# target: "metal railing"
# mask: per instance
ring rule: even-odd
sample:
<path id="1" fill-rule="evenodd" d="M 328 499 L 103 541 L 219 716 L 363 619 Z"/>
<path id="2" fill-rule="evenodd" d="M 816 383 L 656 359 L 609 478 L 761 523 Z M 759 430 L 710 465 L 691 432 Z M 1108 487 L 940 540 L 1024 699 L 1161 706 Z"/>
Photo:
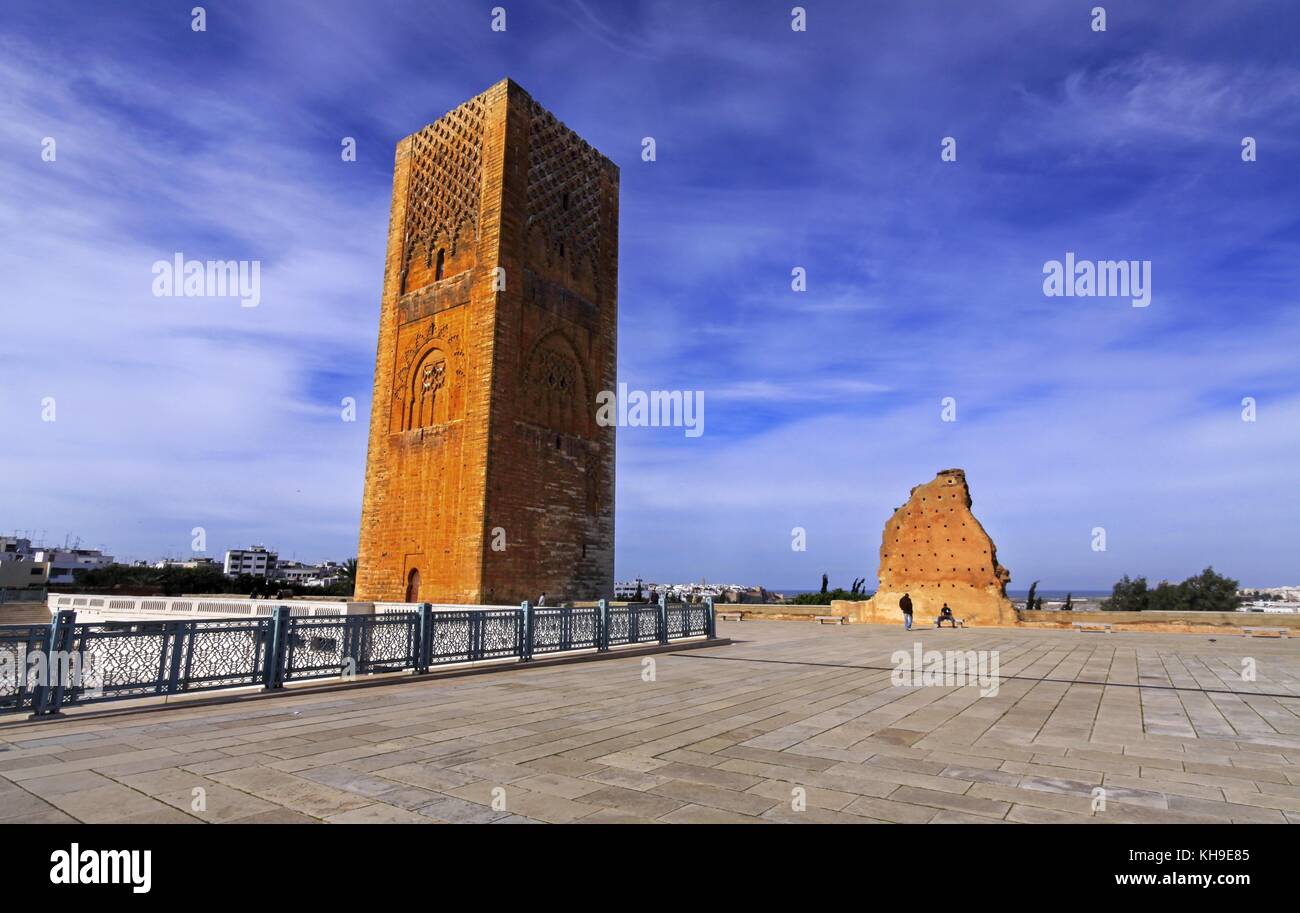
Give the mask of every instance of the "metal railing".
<path id="1" fill-rule="evenodd" d="M 415 611 L 356 615 L 298 615 L 290 605 L 275 605 L 270 617 L 211 619 L 77 622 L 75 610 L 59 609 L 49 625 L 0 625 L 0 713 L 28 711 L 35 716 L 57 714 L 62 707 L 108 701 L 241 687 L 276 690 L 293 681 L 368 675 L 409 670 L 419 674 L 444 665 L 511 659 L 527 662 L 536 656 L 576 651 L 603 652 L 618 646 L 715 636 L 713 603 L 669 605 L 663 599 L 657 604 L 611 607 L 603 600 L 593 607 L 535 607 L 525 601 L 519 608 L 454 608 L 420 604 Z"/>

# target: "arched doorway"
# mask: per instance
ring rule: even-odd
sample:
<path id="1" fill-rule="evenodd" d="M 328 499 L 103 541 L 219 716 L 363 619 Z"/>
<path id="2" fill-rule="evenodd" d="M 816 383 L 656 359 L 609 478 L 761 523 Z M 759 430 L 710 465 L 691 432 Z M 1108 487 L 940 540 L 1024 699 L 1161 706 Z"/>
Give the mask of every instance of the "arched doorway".
<path id="1" fill-rule="evenodd" d="M 420 573 L 418 568 L 412 568 L 408 573 L 406 589 L 405 602 L 410 603 L 414 603 L 419 601 L 420 584 Z"/>

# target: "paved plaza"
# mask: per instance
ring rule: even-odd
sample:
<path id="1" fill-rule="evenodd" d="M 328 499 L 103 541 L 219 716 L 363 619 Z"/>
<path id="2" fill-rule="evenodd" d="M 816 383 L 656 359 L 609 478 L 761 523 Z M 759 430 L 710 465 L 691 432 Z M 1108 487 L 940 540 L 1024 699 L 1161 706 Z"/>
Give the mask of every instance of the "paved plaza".
<path id="1" fill-rule="evenodd" d="M 178 706 L 104 715 L 71 714 L 60 720 L 0 722 L 0 822 L 752 822 L 1019 822 L 1300 822 L 1300 642 L 1227 635 L 1068 632 L 1003 629 L 927 630 L 752 621 L 718 625 L 730 645 L 656 655 L 651 671 L 640 656 L 419 680 L 231 703 Z M 1001 681 L 996 696 L 981 696 L 980 686 L 892 686 L 891 654 L 920 642 L 925 650 L 997 651 Z M 1255 669 L 1254 681 L 1243 680 L 1243 658 Z"/>

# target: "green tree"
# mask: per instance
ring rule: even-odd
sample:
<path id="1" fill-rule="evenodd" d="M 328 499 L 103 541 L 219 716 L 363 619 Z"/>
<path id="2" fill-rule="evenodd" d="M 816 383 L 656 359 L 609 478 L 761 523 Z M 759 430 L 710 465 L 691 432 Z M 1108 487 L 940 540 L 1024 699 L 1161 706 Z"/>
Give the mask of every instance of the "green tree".
<path id="1" fill-rule="evenodd" d="M 340 575 L 342 580 L 354 583 L 357 576 L 358 562 L 356 558 L 346 560 L 341 566 Z"/>
<path id="2" fill-rule="evenodd" d="M 1149 591 L 1148 598 L 1144 611 L 1187 611 L 1189 606 L 1187 589 L 1184 584 L 1175 584 L 1168 581 L 1161 581 L 1154 589 Z"/>
<path id="3" fill-rule="evenodd" d="M 331 592 L 331 595 L 354 595 L 356 586 L 358 563 L 357 559 L 348 559 L 340 566 L 339 581 L 328 589 L 332 591 L 340 590 L 343 592 Z"/>
<path id="4" fill-rule="evenodd" d="M 1180 585 L 1184 588 L 1184 598 L 1188 611 L 1212 611 L 1229 612 L 1236 611 L 1243 601 L 1238 594 L 1239 581 L 1226 577 L 1215 572 L 1212 567 L 1208 567 L 1199 574 L 1189 578 Z"/>
<path id="5" fill-rule="evenodd" d="M 1142 611 L 1147 608 L 1149 595 L 1147 580 L 1144 576 L 1132 579 L 1127 575 L 1113 585 L 1112 596 L 1102 601 L 1101 606 L 1102 611 Z"/>
<path id="6" fill-rule="evenodd" d="M 1219 574 L 1208 566 L 1204 571 L 1179 583 L 1162 581 L 1154 588 L 1149 588 L 1145 577 L 1131 579 L 1126 575 L 1114 585 L 1112 596 L 1102 602 L 1102 609 L 1112 611 L 1236 611 L 1243 599 L 1238 595 L 1239 582 Z"/>

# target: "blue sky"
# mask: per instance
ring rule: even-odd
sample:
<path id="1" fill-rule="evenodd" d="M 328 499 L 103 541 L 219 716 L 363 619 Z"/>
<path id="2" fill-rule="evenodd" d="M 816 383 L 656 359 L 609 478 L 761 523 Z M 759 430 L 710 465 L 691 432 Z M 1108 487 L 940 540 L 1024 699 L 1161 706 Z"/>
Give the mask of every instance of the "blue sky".
<path id="1" fill-rule="evenodd" d="M 622 167 L 619 378 L 634 388 L 704 391 L 705 435 L 687 439 L 679 429 L 619 429 L 617 575 L 807 586 L 875 576 L 881 528 L 912 487 L 950 466 L 966 468 L 976 510 L 1018 587 L 1103 588 L 1125 573 L 1178 580 L 1210 564 L 1252 586 L 1300 583 L 1300 370 L 1300 56 L 1295 49 L 1300 10 L 1293 2 L 1107 3 L 1107 31 L 1093 32 L 1089 2 L 806 2 L 807 32 L 792 32 L 789 2 L 210 2 L 205 33 L 190 30 L 192 2 L 73 3 L 8 1 L 0 15 L 0 395 L 0 528 L 76 534 L 123 557 L 189 554 L 191 528 L 205 528 L 210 552 L 259 541 L 304 560 L 355 554 L 394 143 L 507 75 Z M 233 299 L 153 297 L 151 265 L 179 251 L 192 258 L 261 260 L 262 304 L 244 309 Z M 1153 300 L 1044 297 L 1042 265 L 1069 251 L 1081 258 L 1151 260 Z M 957 162 L 940 162 L 942 137 L 957 139 Z M 340 421 L 340 400 L 357 398 L 357 422 Z M 341 161 L 343 136 L 357 138 L 358 161 Z M 494 5 L 507 8 L 506 32 L 489 29 Z M 957 422 L 940 421 L 943 397 L 957 400 Z M 807 269 L 807 292 L 790 290 L 794 266 Z M 640 160 L 642 137 L 656 138 L 657 161 Z M 1244 136 L 1258 141 L 1258 161 L 1241 161 Z M 1257 399 L 1257 421 L 1242 422 L 1242 397 Z M 807 529 L 807 552 L 791 550 L 792 528 Z M 44 137 L 56 139 L 56 161 L 41 160 Z M 1097 526 L 1106 528 L 1106 552 L 1091 549 Z M 41 421 L 46 397 L 56 402 L 56 421 Z"/>

